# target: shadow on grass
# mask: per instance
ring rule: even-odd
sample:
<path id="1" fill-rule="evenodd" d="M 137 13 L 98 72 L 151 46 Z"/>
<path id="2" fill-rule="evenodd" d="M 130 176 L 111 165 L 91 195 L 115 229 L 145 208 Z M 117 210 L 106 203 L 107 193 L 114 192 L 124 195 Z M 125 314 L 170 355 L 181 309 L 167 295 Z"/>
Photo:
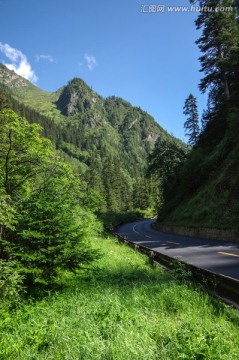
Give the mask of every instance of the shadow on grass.
<path id="1" fill-rule="evenodd" d="M 109 290 L 113 292 L 116 292 L 127 299 L 133 291 L 142 289 L 152 297 L 154 293 L 161 297 L 168 302 L 168 306 L 170 310 L 175 309 L 180 311 L 188 301 L 189 305 L 193 301 L 198 301 L 202 303 L 207 304 L 206 307 L 210 307 L 215 316 L 222 314 L 226 316 L 229 321 L 239 326 L 239 314 L 236 312 L 231 312 L 231 308 L 227 306 L 218 298 L 208 294 L 203 287 L 191 279 L 185 279 L 177 278 L 177 274 L 171 271 L 155 269 L 149 269 L 149 270 L 129 268 L 120 270 L 113 270 L 108 269 L 94 268 L 87 274 L 83 274 L 75 277 L 74 283 L 83 287 L 85 292 L 91 292 L 93 287 L 94 289 L 98 288 L 100 292 L 105 293 Z M 187 288 L 190 292 L 180 291 L 182 287 Z M 201 301 L 193 299 L 201 297 Z M 192 291 L 196 293 L 192 296 Z M 177 303 L 173 303 L 175 300 Z"/>
<path id="2" fill-rule="evenodd" d="M 82 285 L 83 291 L 89 292 L 96 289 L 103 293 L 109 291 L 113 293 L 116 292 L 124 297 L 131 294 L 133 291 L 142 290 L 146 293 L 145 294 L 149 293 L 151 296 L 156 295 L 175 292 L 175 297 L 179 297 L 181 286 L 197 292 L 201 292 L 202 295 L 207 293 L 203 289 L 194 282 L 189 280 L 183 279 L 171 271 L 164 270 L 163 268 L 159 269 L 158 266 L 151 269 L 149 264 L 149 269 L 131 268 L 128 267 L 122 270 L 116 269 L 112 270 L 108 269 L 96 268 L 88 273 L 77 276 L 73 281 L 71 285 L 69 283 L 69 290 L 77 286 L 80 289 Z M 185 291 L 183 291 L 184 295 Z"/>

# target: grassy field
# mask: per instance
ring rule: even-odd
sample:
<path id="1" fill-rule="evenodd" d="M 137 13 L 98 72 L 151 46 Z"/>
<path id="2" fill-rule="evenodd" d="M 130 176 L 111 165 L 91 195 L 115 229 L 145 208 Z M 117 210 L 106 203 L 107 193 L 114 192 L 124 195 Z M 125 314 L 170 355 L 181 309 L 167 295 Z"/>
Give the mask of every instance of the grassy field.
<path id="1" fill-rule="evenodd" d="M 88 271 L 74 276 L 65 274 L 61 281 L 65 284 L 64 290 L 36 302 L 27 303 L 13 313 L 11 317 L 5 316 L 1 323 L 0 359 L 12 360 L 21 359 L 59 359 L 75 360 L 79 359 L 92 360 L 97 359 L 128 360 L 209 359 L 222 360 L 239 359 L 239 317 L 237 311 L 210 297 L 194 285 L 181 281 L 160 267 L 151 267 L 146 257 L 110 238 L 92 240 L 92 247 L 102 249 L 103 257 Z"/>

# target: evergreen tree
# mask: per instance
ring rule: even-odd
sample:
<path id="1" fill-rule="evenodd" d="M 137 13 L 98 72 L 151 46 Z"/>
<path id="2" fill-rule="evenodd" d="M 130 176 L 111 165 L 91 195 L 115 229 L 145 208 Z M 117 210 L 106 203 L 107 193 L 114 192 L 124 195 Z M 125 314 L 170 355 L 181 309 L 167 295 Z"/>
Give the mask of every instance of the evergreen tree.
<path id="1" fill-rule="evenodd" d="M 24 277 L 27 285 L 31 287 L 37 283 L 47 285 L 53 282 L 58 270 L 63 269 L 73 271 L 80 267 L 82 263 L 87 263 L 93 259 L 95 253 L 90 250 L 84 242 L 84 238 L 96 229 L 99 225 L 93 214 L 86 210 L 82 204 L 82 196 L 80 190 L 80 185 L 70 166 L 64 163 L 55 155 L 50 141 L 40 136 L 41 128 L 38 124 L 30 124 L 11 110 L 5 109 L 0 112 L 0 259 L 8 262 L 16 261 Z"/>
<path id="2" fill-rule="evenodd" d="M 198 115 L 197 102 L 195 97 L 191 94 L 190 94 L 186 100 L 185 102 L 184 109 L 184 113 L 187 117 L 187 119 L 184 124 L 184 127 L 186 131 L 186 136 L 190 137 L 189 138 L 188 143 L 193 146 L 196 144 L 200 133 Z"/>
<path id="3" fill-rule="evenodd" d="M 54 283 L 57 270 L 61 269 L 65 269 L 69 271 L 74 271 L 84 264 L 91 262 L 95 257 L 96 253 L 92 251 L 84 240 L 84 236 L 89 235 L 87 231 L 87 212 L 79 206 L 80 192 L 69 166 L 58 161 L 57 164 L 52 165 L 44 171 L 53 171 L 52 175 L 46 179 L 41 179 L 38 190 L 25 198 L 21 205 L 14 241 L 9 242 L 7 247 L 10 251 L 14 259 L 20 262 L 22 270 L 25 275 L 27 287 L 32 287 L 35 283 L 39 284 L 48 285 Z M 92 215 L 91 221 L 99 225 L 96 219 Z"/>
<path id="4" fill-rule="evenodd" d="M 216 89 L 212 88 L 211 88 L 208 94 L 207 105 L 206 109 L 204 109 L 202 114 L 201 121 L 201 132 L 202 134 L 205 130 L 208 123 L 212 121 L 216 117 L 218 113 L 218 109 L 220 108 L 221 99 L 218 99 L 217 93 Z"/>
<path id="5" fill-rule="evenodd" d="M 9 108 L 10 106 L 9 97 L 5 90 L 0 87 L 0 111 L 4 109 L 5 108 Z"/>
<path id="6" fill-rule="evenodd" d="M 208 114 L 207 110 L 203 110 L 202 116 L 201 119 L 201 131 L 202 133 L 205 129 L 207 125 L 208 121 Z"/>
<path id="7" fill-rule="evenodd" d="M 207 89 L 216 88 L 223 95 L 224 101 L 228 103 L 231 97 L 233 92 L 238 91 L 238 80 L 235 78 L 238 77 L 239 63 L 238 52 L 239 54 L 239 40 L 238 17 L 238 11 L 236 11 L 234 1 L 230 0 L 199 0 L 199 5 L 202 9 L 202 10 L 196 21 L 197 29 L 202 29 L 202 35 L 196 42 L 203 54 L 199 59 L 201 63 L 201 70 L 205 75 L 200 84 L 200 88 L 204 93 Z"/>
<path id="8" fill-rule="evenodd" d="M 177 178 L 179 170 L 187 158 L 189 149 L 187 145 L 183 143 L 180 144 L 174 140 L 167 140 L 161 139 L 157 148 L 150 154 L 149 159 L 149 165 L 147 171 L 148 176 L 153 176 L 157 178 L 159 183 L 162 187 L 163 192 L 165 197 L 171 194 L 174 187 L 175 189 L 175 179 Z"/>

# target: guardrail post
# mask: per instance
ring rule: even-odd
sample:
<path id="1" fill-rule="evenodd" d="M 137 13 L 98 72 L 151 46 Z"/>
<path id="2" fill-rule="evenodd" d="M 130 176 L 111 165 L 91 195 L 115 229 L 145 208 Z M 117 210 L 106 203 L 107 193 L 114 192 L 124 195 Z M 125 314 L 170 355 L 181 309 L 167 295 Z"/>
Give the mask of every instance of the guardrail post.
<path id="1" fill-rule="evenodd" d="M 156 254 L 154 251 L 150 251 L 149 254 L 149 261 L 152 266 L 154 265 L 154 261 Z"/>

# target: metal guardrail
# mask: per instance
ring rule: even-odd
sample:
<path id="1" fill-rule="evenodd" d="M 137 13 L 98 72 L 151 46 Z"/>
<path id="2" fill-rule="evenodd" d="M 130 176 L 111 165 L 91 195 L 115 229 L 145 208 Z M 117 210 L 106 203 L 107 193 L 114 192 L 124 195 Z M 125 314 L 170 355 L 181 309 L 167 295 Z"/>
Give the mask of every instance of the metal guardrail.
<path id="1" fill-rule="evenodd" d="M 135 250 L 145 254 L 149 256 L 149 261 L 153 266 L 154 262 L 159 263 L 168 268 L 172 269 L 178 266 L 179 262 L 183 265 L 184 269 L 192 274 L 192 278 L 198 282 L 210 293 L 220 297 L 224 301 L 237 307 L 239 306 L 239 280 L 238 280 L 206 270 L 185 262 L 176 258 L 177 261 L 175 263 L 175 258 L 173 258 L 131 241 L 125 238 L 114 232 L 113 231 L 113 235 L 117 237 L 119 241 L 124 243 L 129 246 Z"/>

